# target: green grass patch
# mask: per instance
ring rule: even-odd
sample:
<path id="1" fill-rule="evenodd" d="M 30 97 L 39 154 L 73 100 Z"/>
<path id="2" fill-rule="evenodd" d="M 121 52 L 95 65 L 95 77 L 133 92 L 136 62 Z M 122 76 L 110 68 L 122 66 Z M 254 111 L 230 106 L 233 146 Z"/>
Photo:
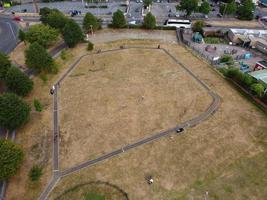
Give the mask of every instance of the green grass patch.
<path id="1" fill-rule="evenodd" d="M 210 44 L 228 44 L 228 41 L 226 39 L 218 37 L 205 37 L 204 39 L 205 43 Z"/>
<path id="2" fill-rule="evenodd" d="M 97 194 L 95 193 L 93 193 L 89 192 L 91 193 L 87 193 L 85 197 L 85 200 L 105 200 L 105 197 Z"/>

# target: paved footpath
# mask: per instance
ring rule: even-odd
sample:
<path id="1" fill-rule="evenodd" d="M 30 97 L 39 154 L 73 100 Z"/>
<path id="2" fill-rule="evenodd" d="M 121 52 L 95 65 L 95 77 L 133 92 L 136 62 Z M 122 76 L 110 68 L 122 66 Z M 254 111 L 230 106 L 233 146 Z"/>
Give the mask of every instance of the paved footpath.
<path id="1" fill-rule="evenodd" d="M 49 195 L 59 180 L 63 177 L 79 171 L 80 170 L 91 166 L 113 157 L 134 149 L 146 144 L 152 142 L 161 138 L 169 135 L 175 133 L 177 128 L 184 128 L 184 129 L 196 126 L 205 120 L 213 114 L 219 108 L 220 102 L 220 97 L 214 92 L 189 69 L 178 60 L 167 50 L 163 48 L 159 49 L 158 48 L 144 47 L 125 47 L 122 49 L 113 49 L 96 53 L 93 54 L 104 54 L 108 52 L 122 51 L 126 49 L 137 48 L 154 50 L 163 52 L 169 56 L 189 74 L 192 78 L 196 80 L 198 84 L 204 88 L 212 98 L 213 100 L 209 107 L 206 110 L 206 111 L 195 117 L 176 126 L 164 131 L 157 133 L 151 135 L 136 142 L 115 150 L 107 154 L 105 154 L 95 159 L 87 161 L 74 167 L 61 171 L 59 169 L 59 122 L 58 117 L 59 113 L 58 96 L 58 91 L 60 87 L 60 83 L 65 79 L 84 57 L 91 54 L 86 54 L 77 59 L 61 77 L 55 84 L 55 91 L 53 99 L 54 106 L 53 115 L 53 122 L 54 126 L 53 133 L 53 169 L 53 174 L 52 178 L 40 196 L 38 200 L 43 200 L 47 199 Z M 185 133 L 182 132 L 178 134 Z"/>

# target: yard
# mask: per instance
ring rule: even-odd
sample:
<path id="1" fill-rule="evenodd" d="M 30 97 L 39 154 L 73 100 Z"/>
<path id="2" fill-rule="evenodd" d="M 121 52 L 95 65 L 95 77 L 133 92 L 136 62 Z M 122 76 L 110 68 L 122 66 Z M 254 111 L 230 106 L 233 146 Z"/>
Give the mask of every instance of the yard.
<path id="1" fill-rule="evenodd" d="M 114 186 L 127 195 L 130 200 L 149 199 L 153 200 L 166 199 L 170 200 L 179 199 L 203 199 L 207 194 L 209 199 L 263 199 L 267 196 L 266 181 L 267 173 L 266 116 L 243 97 L 202 60 L 196 57 L 188 50 L 176 44 L 165 44 L 161 41 L 143 40 L 126 40 L 122 41 L 96 45 L 96 49 L 110 49 L 125 44 L 157 47 L 158 42 L 203 81 L 223 99 L 218 111 L 211 116 L 208 120 L 195 127 L 187 129 L 182 135 L 172 135 L 142 146 L 113 158 L 60 179 L 50 196 L 49 199 L 60 199 L 85 198 L 90 195 L 107 200 L 125 200 L 117 192 L 108 187 L 86 184 L 98 182 Z M 59 99 L 61 140 L 60 145 L 60 169 L 65 169 L 113 150 L 159 131 L 172 127 L 179 123 L 195 116 L 204 111 L 212 101 L 208 94 L 180 67 L 159 50 L 125 49 L 120 51 L 86 56 L 77 67 L 64 81 L 61 85 Z M 50 133 L 52 120 L 52 101 L 48 95 L 41 92 L 48 89 L 59 76 L 55 76 L 45 87 L 40 82 L 35 90 L 37 97 L 46 103 L 46 110 L 41 116 L 32 118 L 32 122 L 19 131 L 18 142 L 22 144 L 29 154 L 34 143 L 33 138 L 45 132 Z M 50 158 L 46 163 L 45 174 L 42 179 L 41 185 L 32 187 L 27 180 L 27 173 L 32 163 L 37 157 L 28 157 L 18 176 L 10 180 L 7 199 L 37 199 L 50 175 Z M 58 60 L 62 65 L 62 71 L 80 56 L 85 53 L 85 46 L 82 45 L 68 52 L 70 56 L 67 61 Z M 153 175 L 154 181 L 153 185 L 148 185 L 145 179 L 148 175 Z M 96 38 L 102 38 L 100 33 Z M 43 125 L 47 129 L 40 129 Z M 40 143 L 37 137 L 36 143 Z M 30 124 L 35 124 L 35 128 Z"/>

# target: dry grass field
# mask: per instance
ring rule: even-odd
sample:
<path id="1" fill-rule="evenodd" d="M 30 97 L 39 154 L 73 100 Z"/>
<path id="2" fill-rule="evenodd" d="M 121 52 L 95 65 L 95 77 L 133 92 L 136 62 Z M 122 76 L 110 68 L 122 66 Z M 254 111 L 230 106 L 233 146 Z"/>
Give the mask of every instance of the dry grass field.
<path id="1" fill-rule="evenodd" d="M 61 168 L 68 168 L 82 162 L 112 151 L 160 131 L 173 127 L 180 123 L 197 116 L 207 108 L 211 102 L 211 98 L 203 88 L 198 85 L 187 73 L 168 56 L 160 50 L 129 49 L 88 56 L 82 59 L 77 67 L 61 85 L 60 92 L 60 111 L 61 151 L 60 160 Z"/>
<path id="2" fill-rule="evenodd" d="M 217 20 L 215 21 L 209 20 L 205 21 L 209 24 L 213 25 L 214 26 L 232 27 L 249 28 L 263 28 L 263 26 L 256 20 L 250 21 L 234 20 L 236 21 L 220 20 L 221 21 Z"/>
<path id="3" fill-rule="evenodd" d="M 204 62 L 196 57 L 189 51 L 177 45 L 165 45 L 179 60 L 189 68 L 222 98 L 222 103 L 218 111 L 209 119 L 196 127 L 186 130 L 186 134 L 179 136 L 170 136 L 146 145 L 99 164 L 63 178 L 49 197 L 53 199 L 66 190 L 78 184 L 93 181 L 100 181 L 109 182 L 116 185 L 126 192 L 131 200 L 149 199 L 153 200 L 166 199 L 170 200 L 179 199 L 204 199 L 207 190 L 209 199 L 265 199 L 267 192 L 266 187 L 267 167 L 266 150 L 266 133 L 267 127 L 266 116 L 242 96 L 219 75 Z M 92 70 L 74 71 L 64 84 L 68 84 L 70 79 L 78 79 L 78 73 L 86 85 L 85 77 L 92 77 L 87 87 L 92 87 L 98 80 L 96 76 L 90 75 Z M 155 181 L 152 186 L 148 186 L 144 178 L 148 175 L 153 175 Z M 105 98 L 100 94 L 92 94 L 91 98 L 95 98 L 95 105 L 102 101 L 96 101 Z M 102 78 L 102 84 L 109 78 L 106 74 L 106 79 Z M 89 113 L 94 112 L 95 106 L 91 111 L 84 107 Z M 112 127 L 108 133 L 114 133 Z M 93 73 L 104 73 L 100 70 Z M 77 104 L 71 107 L 76 110 Z M 87 67 L 91 63 L 88 58 Z M 102 113 L 109 107 L 104 107 Z M 78 84 L 73 80 L 71 84 Z M 81 112 L 84 117 L 89 118 Z M 96 113 L 94 119 L 98 118 Z M 69 142 L 67 147 L 71 148 Z M 92 148 L 89 144 L 87 148 Z M 86 92 L 87 88 L 82 90 Z M 111 197 L 107 199 L 115 199 Z"/>
<path id="4" fill-rule="evenodd" d="M 267 195 L 267 156 L 267 129 L 266 116 L 240 94 L 209 66 L 186 49 L 178 45 L 163 44 L 176 58 L 189 68 L 223 99 L 218 111 L 206 121 L 193 128 L 187 129 L 183 135 L 172 135 L 133 150 L 63 178 L 58 183 L 48 199 L 54 199 L 68 190 L 80 184 L 97 181 L 108 182 L 120 188 L 128 194 L 130 200 L 160 200 L 164 199 L 171 200 L 203 200 L 207 190 L 209 200 L 227 199 L 244 200 L 250 199 L 265 200 Z M 89 56 L 83 59 L 77 68 L 62 84 L 60 90 L 60 127 L 62 138 L 60 145 L 61 151 L 60 164 L 62 168 L 69 167 L 149 135 L 160 130 L 171 127 L 198 114 L 206 108 L 211 101 L 210 97 L 175 63 L 157 50 L 138 50 L 132 49 L 114 53 L 100 54 L 96 56 Z M 46 85 L 38 78 L 34 78 L 35 88 L 33 92 L 26 100 L 32 104 L 34 98 L 38 99 L 46 106 L 41 114 L 33 112 L 29 123 L 17 132 L 17 142 L 21 144 L 26 154 L 25 161 L 17 176 L 10 179 L 6 199 L 11 200 L 30 200 L 37 199 L 51 175 L 51 156 L 52 102 L 51 96 L 46 92 L 59 77 L 61 73 L 81 55 L 85 53 L 85 45 L 81 44 L 76 48 L 67 51 L 67 60 L 56 59 L 61 67 L 59 75 L 50 76 Z M 66 199 L 83 198 L 83 193 L 90 192 L 95 192 L 105 195 L 107 200 L 119 200 L 117 192 L 111 193 L 108 188 L 95 186 L 81 187 L 63 195 L 59 199 Z M 145 40 L 125 40 L 102 44 L 97 44 L 96 49 L 110 49 L 124 44 L 148 46 L 156 46 L 159 41 Z M 40 184 L 36 185 L 29 183 L 27 174 L 34 163 L 43 164 L 44 172 Z M 149 186 L 144 179 L 148 175 L 152 175 L 155 181 L 153 185 Z"/>

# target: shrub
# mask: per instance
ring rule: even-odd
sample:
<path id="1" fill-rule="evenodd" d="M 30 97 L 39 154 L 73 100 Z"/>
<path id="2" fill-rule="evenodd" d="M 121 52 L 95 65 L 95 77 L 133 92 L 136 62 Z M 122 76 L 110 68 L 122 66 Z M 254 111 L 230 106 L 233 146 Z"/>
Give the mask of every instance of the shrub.
<path id="1" fill-rule="evenodd" d="M 26 49 L 25 53 L 27 67 L 35 69 L 38 72 L 51 72 L 54 62 L 51 56 L 42 46 L 35 42 L 36 43 L 31 44 L 28 49 Z"/>
<path id="2" fill-rule="evenodd" d="M 244 86 L 249 87 L 254 83 L 255 83 L 255 80 L 253 79 L 254 78 L 247 74 L 244 74 L 243 83 Z"/>
<path id="3" fill-rule="evenodd" d="M 40 112 L 43 110 L 43 107 L 39 100 L 35 99 L 34 98 L 34 103 L 35 111 Z"/>
<path id="4" fill-rule="evenodd" d="M 144 20 L 143 27 L 147 29 L 154 29 L 156 26 L 156 20 L 155 16 L 150 13 L 152 12 L 149 12 L 144 18 Z"/>
<path id="5" fill-rule="evenodd" d="M 87 50 L 88 51 L 92 51 L 94 48 L 94 44 L 92 42 L 88 41 Z"/>
<path id="6" fill-rule="evenodd" d="M 233 80 L 234 76 L 235 78 L 238 73 L 239 73 L 239 69 L 234 67 L 229 67 L 227 71 L 226 77 L 227 75 L 228 78 L 232 78 Z"/>
<path id="7" fill-rule="evenodd" d="M 27 75 L 17 68 L 15 67 L 11 67 L 8 71 L 6 75 L 5 82 L 7 86 L 10 91 L 15 93 L 20 96 L 26 96 L 32 91 L 33 87 L 33 82 Z"/>
<path id="8" fill-rule="evenodd" d="M 39 181 L 39 180 L 43 173 L 42 172 L 42 168 L 36 165 L 34 165 L 29 172 L 29 173 L 28 175 L 31 181 L 35 182 Z"/>
<path id="9" fill-rule="evenodd" d="M 117 10 L 117 11 L 113 13 L 112 20 L 112 27 L 115 28 L 122 28 L 126 27 L 126 20 L 122 11 L 121 10 Z"/>
<path id="10" fill-rule="evenodd" d="M 0 127 L 2 127 L 10 130 L 14 130 L 20 127 L 26 123 L 28 121 L 30 113 L 30 109 L 29 105 L 24 102 L 20 97 L 14 94 L 10 93 L 6 93 L 0 96 Z"/>
<path id="11" fill-rule="evenodd" d="M 220 62 L 223 63 L 224 63 L 228 65 L 233 65 L 234 62 L 232 56 L 228 55 L 224 55 L 220 58 Z"/>
<path id="12" fill-rule="evenodd" d="M 21 147 L 14 143 L 8 140 L 6 140 L 0 139 L 0 170 L 0 180 L 3 180 L 12 176 L 16 174 L 17 171 L 20 167 L 22 163 L 24 155 L 22 150 Z"/>
<path id="13" fill-rule="evenodd" d="M 66 60 L 67 58 L 66 50 L 62 50 L 60 54 L 60 56 L 62 60 Z"/>
<path id="14" fill-rule="evenodd" d="M 194 32 L 198 32 L 202 34 L 203 34 L 203 29 L 205 22 L 203 20 L 200 20 L 196 21 L 193 25 L 192 29 Z"/>
<path id="15" fill-rule="evenodd" d="M 257 95 L 257 97 L 262 98 L 264 94 L 264 89 L 265 89 L 263 85 L 260 83 L 255 83 L 251 85 L 251 90 L 253 94 Z"/>
<path id="16" fill-rule="evenodd" d="M 40 76 L 41 81 L 42 80 L 44 84 L 46 83 L 48 79 L 46 74 L 45 73 L 41 73 Z"/>

